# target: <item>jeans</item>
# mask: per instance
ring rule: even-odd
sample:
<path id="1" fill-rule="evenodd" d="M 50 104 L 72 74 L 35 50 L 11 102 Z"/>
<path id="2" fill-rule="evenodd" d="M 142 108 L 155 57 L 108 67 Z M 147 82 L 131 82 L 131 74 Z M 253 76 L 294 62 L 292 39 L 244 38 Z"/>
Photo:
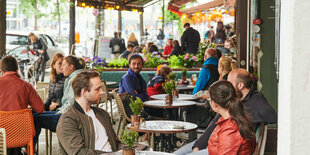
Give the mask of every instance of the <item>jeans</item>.
<path id="1" fill-rule="evenodd" d="M 35 132 L 34 143 L 35 145 L 37 141 L 41 131 L 41 128 L 43 128 L 51 130 L 53 132 L 57 131 L 56 130 L 57 124 L 59 119 L 61 115 L 62 114 L 56 114 L 56 111 L 46 111 L 40 114 L 36 113 L 33 114 L 33 115 L 35 127 Z"/>
<path id="2" fill-rule="evenodd" d="M 201 150 L 197 152 L 192 152 L 192 148 L 194 144 L 196 141 L 196 140 L 190 143 L 185 145 L 174 152 L 173 153 L 177 155 L 208 155 L 208 148 Z"/>

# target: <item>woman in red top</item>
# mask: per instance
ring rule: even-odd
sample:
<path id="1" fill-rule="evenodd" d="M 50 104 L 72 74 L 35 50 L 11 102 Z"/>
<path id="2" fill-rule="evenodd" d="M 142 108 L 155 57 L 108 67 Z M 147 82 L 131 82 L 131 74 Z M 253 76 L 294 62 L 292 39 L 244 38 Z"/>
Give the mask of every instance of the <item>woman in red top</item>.
<path id="1" fill-rule="evenodd" d="M 170 57 L 169 56 L 170 54 L 173 49 L 173 42 L 172 44 L 173 40 L 174 39 L 169 38 L 171 39 L 168 39 L 167 44 L 164 50 L 163 54 L 164 58 Z"/>
<path id="2" fill-rule="evenodd" d="M 227 81 L 218 81 L 209 88 L 210 100 L 209 102 L 213 110 L 221 115 L 221 116 L 217 123 L 217 126 L 210 137 L 208 144 L 208 151 L 210 155 L 222 155 L 226 154 L 233 155 L 251 155 L 255 148 L 255 139 L 254 130 L 252 122 L 244 110 L 244 108 L 239 98 L 236 93 L 236 91 L 231 83 Z"/>

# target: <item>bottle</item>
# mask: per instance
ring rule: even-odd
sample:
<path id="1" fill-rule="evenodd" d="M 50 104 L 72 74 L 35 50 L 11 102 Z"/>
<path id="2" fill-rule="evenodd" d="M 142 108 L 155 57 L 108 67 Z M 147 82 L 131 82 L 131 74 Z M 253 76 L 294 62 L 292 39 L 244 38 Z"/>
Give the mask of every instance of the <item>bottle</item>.
<path id="1" fill-rule="evenodd" d="M 192 77 L 192 85 L 195 86 L 196 84 L 197 79 L 197 75 L 195 74 L 193 74 Z"/>

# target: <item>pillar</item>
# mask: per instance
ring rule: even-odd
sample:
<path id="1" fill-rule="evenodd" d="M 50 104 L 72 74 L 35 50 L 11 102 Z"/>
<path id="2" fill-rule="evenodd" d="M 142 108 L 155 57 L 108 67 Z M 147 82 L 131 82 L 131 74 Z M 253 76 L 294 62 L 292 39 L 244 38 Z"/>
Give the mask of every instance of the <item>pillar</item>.
<path id="1" fill-rule="evenodd" d="M 280 60 L 279 83 L 279 102 L 278 106 L 279 110 L 278 127 L 278 155 L 303 154 L 310 154 L 309 145 L 310 147 L 310 134 L 309 130 L 310 124 L 310 81 L 310 52 L 309 48 L 310 36 L 308 25 L 310 25 L 310 17 L 308 16 L 310 13 L 310 1 L 300 0 L 291 0 L 287 1 L 281 1 L 281 9 L 280 40 Z"/>
<path id="2" fill-rule="evenodd" d="M 122 17 L 121 10 L 118 10 L 118 31 L 121 32 L 122 28 Z"/>
<path id="3" fill-rule="evenodd" d="M 144 35 L 144 30 L 143 27 L 144 29 L 143 16 L 143 12 L 140 13 L 139 11 L 140 17 L 140 33 L 141 39 Z"/>

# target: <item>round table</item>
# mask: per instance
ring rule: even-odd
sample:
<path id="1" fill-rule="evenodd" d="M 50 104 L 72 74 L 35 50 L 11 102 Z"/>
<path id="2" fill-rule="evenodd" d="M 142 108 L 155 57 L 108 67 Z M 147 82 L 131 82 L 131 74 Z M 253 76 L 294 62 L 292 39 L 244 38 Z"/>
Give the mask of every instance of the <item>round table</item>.
<path id="1" fill-rule="evenodd" d="M 161 143 L 162 145 L 161 147 L 162 151 L 161 149 L 162 152 L 164 147 L 163 145 L 164 143 L 168 143 L 169 147 L 168 145 L 169 148 L 167 148 L 168 151 L 172 151 L 174 147 L 171 146 L 174 146 L 176 144 L 176 140 L 175 133 L 179 133 L 192 131 L 196 129 L 198 126 L 195 124 L 187 122 L 177 121 L 169 121 L 161 120 L 159 121 L 146 121 L 143 123 L 141 123 L 139 128 L 137 128 L 131 127 L 131 124 L 128 124 L 127 127 L 136 131 L 139 132 L 151 133 L 151 146 L 154 150 L 154 134 L 156 133 L 160 133 L 161 135 Z M 168 137 L 163 134 L 169 134 L 169 136 Z M 172 134 L 172 138 L 171 136 Z"/>
<path id="2" fill-rule="evenodd" d="M 175 99 L 179 100 L 190 101 L 196 100 L 199 98 L 193 95 L 187 94 L 179 94 L 179 97 Z M 152 95 L 151 98 L 157 100 L 165 100 L 167 95 L 168 94 L 155 94 L 157 95 Z"/>
<path id="3" fill-rule="evenodd" d="M 176 90 L 181 90 L 179 91 L 188 90 L 192 90 L 196 87 L 192 85 L 177 85 Z"/>
<path id="4" fill-rule="evenodd" d="M 177 100 L 173 100 L 173 103 L 170 105 L 166 104 L 165 100 L 150 100 L 152 101 L 148 101 L 144 102 L 144 106 L 148 107 L 157 108 L 177 108 L 186 107 L 194 105 L 198 104 L 196 103 L 198 102 L 191 101 Z"/>

